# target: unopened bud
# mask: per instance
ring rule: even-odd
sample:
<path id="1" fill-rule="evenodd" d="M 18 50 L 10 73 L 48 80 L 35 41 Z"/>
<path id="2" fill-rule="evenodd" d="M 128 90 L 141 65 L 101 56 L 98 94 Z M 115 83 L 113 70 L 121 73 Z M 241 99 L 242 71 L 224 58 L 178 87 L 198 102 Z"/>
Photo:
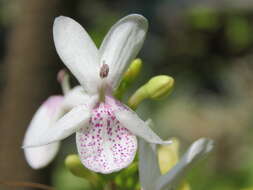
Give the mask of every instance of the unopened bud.
<path id="1" fill-rule="evenodd" d="M 96 186 L 98 185 L 100 180 L 99 176 L 95 173 L 85 168 L 81 162 L 78 155 L 74 154 L 70 155 L 68 155 L 65 160 L 65 165 L 68 170 L 74 175 L 78 177 L 84 178 L 85 179 L 89 181 L 92 185 Z"/>
<path id="2" fill-rule="evenodd" d="M 162 175 L 166 174 L 167 173 L 178 163 L 179 159 L 179 153 L 180 143 L 178 139 L 177 138 L 173 138 L 171 139 L 173 143 L 169 145 L 161 145 L 158 149 L 158 158 L 160 170 Z M 191 190 L 190 184 L 187 181 L 183 180 L 179 183 L 177 190 Z"/>
<path id="3" fill-rule="evenodd" d="M 126 72 L 124 73 L 123 78 L 122 80 L 124 81 L 128 81 L 126 82 L 131 83 L 136 79 L 140 72 L 142 67 L 142 60 L 140 58 L 136 58 L 138 59 L 133 60 Z"/>
<path id="4" fill-rule="evenodd" d="M 173 85 L 174 85 L 174 80 L 172 77 L 164 75 L 159 75 L 161 76 L 158 76 L 151 78 L 145 86 L 146 86 L 147 94 L 148 92 L 148 97 L 151 99 L 160 99 L 165 97 L 171 93 Z"/>
<path id="5" fill-rule="evenodd" d="M 145 84 L 138 89 L 131 97 L 128 102 L 129 107 L 133 108 L 131 109 L 136 109 L 139 104 L 145 99 L 149 98 L 155 100 L 157 100 L 165 97 L 171 93 L 173 85 L 174 85 L 174 80 L 172 77 L 165 75 L 160 75 L 152 78 Z"/>
<path id="6" fill-rule="evenodd" d="M 165 174 L 166 173 L 178 162 L 179 158 L 179 142 L 176 138 L 172 138 L 174 139 L 171 139 L 173 143 L 172 143 L 169 145 L 161 145 L 158 149 L 158 157 L 159 165 L 161 172 L 161 174 Z"/>
<path id="7" fill-rule="evenodd" d="M 136 58 L 138 59 L 133 60 L 126 72 L 125 72 L 123 76 L 120 84 L 118 88 L 115 92 L 114 95 L 119 99 L 121 99 L 126 90 L 127 90 L 136 79 L 138 76 L 141 70 L 142 66 L 142 60 L 140 58 Z"/>

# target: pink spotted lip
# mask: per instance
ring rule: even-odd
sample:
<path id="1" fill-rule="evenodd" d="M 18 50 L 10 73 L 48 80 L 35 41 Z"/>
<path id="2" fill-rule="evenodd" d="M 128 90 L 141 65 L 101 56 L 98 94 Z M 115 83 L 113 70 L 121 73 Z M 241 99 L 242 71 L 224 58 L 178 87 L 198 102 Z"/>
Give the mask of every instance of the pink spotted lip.
<path id="1" fill-rule="evenodd" d="M 136 137 L 117 120 L 113 112 L 118 109 L 125 109 L 121 103 L 117 102 L 111 98 L 107 98 L 107 101 L 104 103 L 100 103 L 98 107 L 94 108 L 87 128 L 81 128 L 76 134 L 76 138 L 78 151 L 82 162 L 85 166 L 91 170 L 102 173 L 109 173 L 117 171 L 128 166 L 133 160 L 135 156 L 137 148 L 137 141 Z M 112 109 L 113 101 L 114 103 L 113 107 L 116 108 L 116 110 Z"/>

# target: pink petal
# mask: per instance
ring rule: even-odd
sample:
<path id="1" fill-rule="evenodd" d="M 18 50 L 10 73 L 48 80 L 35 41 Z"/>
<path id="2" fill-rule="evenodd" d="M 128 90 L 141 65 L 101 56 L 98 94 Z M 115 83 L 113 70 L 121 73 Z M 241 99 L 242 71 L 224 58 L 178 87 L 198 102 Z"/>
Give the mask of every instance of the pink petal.
<path id="1" fill-rule="evenodd" d="M 109 173 L 117 171 L 128 166 L 134 159 L 137 148 L 137 140 L 135 136 L 127 129 L 122 125 L 119 122 L 115 117 L 111 107 L 108 103 L 101 103 L 98 107 L 93 110 L 91 119 L 90 120 L 88 128 L 81 128 L 76 134 L 76 138 L 78 151 L 82 162 L 87 168 L 96 172 L 105 173 Z M 118 109 L 121 109 L 120 105 Z"/>

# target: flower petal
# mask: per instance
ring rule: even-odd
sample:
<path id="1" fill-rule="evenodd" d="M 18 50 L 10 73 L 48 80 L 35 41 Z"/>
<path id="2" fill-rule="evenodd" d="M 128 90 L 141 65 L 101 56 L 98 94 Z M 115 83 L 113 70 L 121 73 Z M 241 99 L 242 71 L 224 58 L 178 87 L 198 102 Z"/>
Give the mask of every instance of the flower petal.
<path id="1" fill-rule="evenodd" d="M 53 29 L 53 33 L 55 46 L 58 54 L 64 63 L 76 77 L 80 83 L 88 93 L 95 93 L 97 89 L 96 86 L 99 80 L 99 68 L 98 51 L 95 45 L 83 27 L 78 23 L 72 19 L 68 17 L 60 16 L 55 19 Z"/>
<path id="2" fill-rule="evenodd" d="M 25 144 L 30 141 L 34 138 L 37 138 L 45 128 L 49 128 L 58 118 L 58 114 L 62 112 L 61 107 L 63 100 L 63 96 L 51 96 L 40 106 L 38 110 L 35 114 L 27 130 L 25 135 L 23 144 Z M 33 148 L 25 150 L 25 157 L 27 161 L 32 168 L 37 169 L 41 168 L 47 165 L 55 156 L 58 151 L 59 145 L 59 143 L 54 143 L 56 144 L 51 144 L 47 146 L 43 146 L 38 148 Z"/>
<path id="3" fill-rule="evenodd" d="M 96 102 L 98 100 L 98 96 L 96 95 L 90 95 L 86 93 L 85 92 L 82 86 L 77 86 L 72 89 L 64 96 L 63 107 L 66 111 L 68 111 L 75 107 L 79 105 L 86 105 L 87 107 L 91 106 L 91 107 L 95 104 L 91 102 Z"/>
<path id="4" fill-rule="evenodd" d="M 156 145 L 154 144 L 147 143 L 145 140 L 141 139 L 139 139 L 139 170 L 140 182 L 143 189 L 148 190 L 154 190 L 155 188 L 155 183 L 154 183 L 158 178 L 160 175 L 160 170 L 158 164 L 157 152 Z"/>
<path id="5" fill-rule="evenodd" d="M 213 149 L 213 141 L 209 139 L 201 138 L 193 143 L 188 150 L 184 155 L 180 161 L 166 174 L 162 176 L 158 179 L 156 183 L 157 187 L 156 189 L 159 190 L 163 190 L 167 189 L 171 190 L 175 188 L 181 181 L 182 183 L 182 179 L 187 171 L 193 164 L 204 156 L 208 153 Z"/>
<path id="6" fill-rule="evenodd" d="M 57 141 L 61 140 L 67 137 L 77 131 L 79 128 L 87 126 L 89 122 L 90 116 L 90 109 L 87 109 L 87 106 L 83 105 L 81 105 L 74 108 L 60 119 L 51 127 L 45 128 L 45 129 L 41 131 L 41 135 L 32 138 L 28 141 L 24 143 L 24 148 L 31 147 L 35 147 L 48 144 Z"/>
<path id="7" fill-rule="evenodd" d="M 60 144 L 59 142 L 56 142 L 54 143 L 38 147 L 36 147 L 24 149 L 25 156 L 26 160 L 30 166 L 34 169 L 39 169 L 43 168 L 49 164 L 54 158 L 58 152 Z"/>
<path id="8" fill-rule="evenodd" d="M 168 144 L 171 142 L 169 141 L 164 141 L 150 129 L 149 124 L 140 119 L 140 117 L 134 112 L 130 110 L 124 109 L 115 112 L 115 115 L 119 122 L 134 134 L 142 138 L 148 142 L 158 144 Z"/>
<path id="9" fill-rule="evenodd" d="M 82 162 L 87 168 L 96 172 L 105 173 L 109 173 L 117 171 L 128 166 L 134 159 L 137 148 L 137 142 L 136 137 L 117 121 L 111 108 L 108 104 L 101 103 L 98 108 L 93 110 L 91 119 L 89 123 L 89 127 L 80 129 L 76 134 L 76 139 L 78 151 Z"/>
<path id="10" fill-rule="evenodd" d="M 100 56 L 100 66 L 104 63 L 109 66 L 109 72 L 108 79 L 113 88 L 117 87 L 120 81 L 122 74 L 130 63 L 136 56 L 141 48 L 143 44 L 148 26 L 148 21 L 142 16 L 137 14 L 133 14 L 125 17 L 120 20 L 114 25 L 112 27 L 104 39 L 101 46 L 99 50 Z"/>

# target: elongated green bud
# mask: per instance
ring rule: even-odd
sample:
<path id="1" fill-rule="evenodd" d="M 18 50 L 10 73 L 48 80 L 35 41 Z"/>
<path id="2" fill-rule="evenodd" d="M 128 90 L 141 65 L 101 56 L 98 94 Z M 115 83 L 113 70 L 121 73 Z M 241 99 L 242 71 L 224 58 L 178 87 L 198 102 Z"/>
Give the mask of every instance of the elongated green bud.
<path id="1" fill-rule="evenodd" d="M 174 84 L 174 80 L 172 77 L 165 75 L 161 75 L 153 77 L 149 80 L 149 81 L 138 89 L 130 98 L 128 102 L 129 107 L 133 108 L 131 109 L 136 109 L 139 104 L 145 99 L 149 98 L 154 100 L 158 100 L 163 98 L 170 94 L 172 90 Z"/>
<path id="2" fill-rule="evenodd" d="M 142 60 L 138 58 L 134 60 L 133 60 L 126 72 L 125 72 L 123 76 L 120 84 L 117 90 L 116 90 L 114 95 L 119 99 L 121 99 L 126 90 L 128 89 L 138 76 L 141 70 L 142 66 Z"/>
<path id="3" fill-rule="evenodd" d="M 92 172 L 84 167 L 79 158 L 78 155 L 74 154 L 70 155 L 68 155 L 65 160 L 65 165 L 68 170 L 74 175 L 78 177 L 79 177 L 83 178 L 87 180 L 94 186 L 98 186 L 100 181 L 100 179 L 98 175 L 96 173 Z"/>
<path id="4" fill-rule="evenodd" d="M 164 75 L 159 75 L 161 76 L 158 76 L 151 78 L 145 86 L 148 94 L 148 98 L 153 99 L 155 100 L 164 98 L 165 97 L 171 93 L 173 85 L 174 85 L 174 80 L 172 77 Z"/>

